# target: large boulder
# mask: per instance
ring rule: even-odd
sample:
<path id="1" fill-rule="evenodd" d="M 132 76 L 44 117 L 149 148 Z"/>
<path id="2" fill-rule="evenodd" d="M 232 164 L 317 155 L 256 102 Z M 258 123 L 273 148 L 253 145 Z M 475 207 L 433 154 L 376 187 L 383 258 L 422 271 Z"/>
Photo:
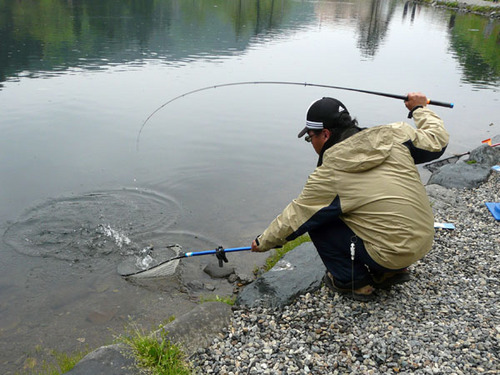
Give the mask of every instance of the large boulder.
<path id="1" fill-rule="evenodd" d="M 488 145 L 483 145 L 471 151 L 467 161 L 460 161 L 455 164 L 448 164 L 441 167 L 432 174 L 427 185 L 437 184 L 447 188 L 475 188 L 487 180 L 492 171 L 491 167 L 500 163 L 500 147 L 491 147 Z M 496 140 L 498 136 L 493 139 Z"/>
<path id="2" fill-rule="evenodd" d="M 475 188 L 487 180 L 491 172 L 491 168 L 476 163 L 474 164 L 470 164 L 463 162 L 457 162 L 459 163 L 445 165 L 432 174 L 427 184 L 437 184 L 447 188 Z"/>
<path id="3" fill-rule="evenodd" d="M 316 290 L 321 286 L 322 278 L 325 272 L 325 267 L 320 258 L 314 246 L 311 242 L 306 242 L 287 253 L 271 270 L 267 272 L 243 289 L 237 297 L 236 304 L 242 307 L 252 307 L 260 304 L 267 307 L 280 308 L 291 303 L 299 295 Z"/>

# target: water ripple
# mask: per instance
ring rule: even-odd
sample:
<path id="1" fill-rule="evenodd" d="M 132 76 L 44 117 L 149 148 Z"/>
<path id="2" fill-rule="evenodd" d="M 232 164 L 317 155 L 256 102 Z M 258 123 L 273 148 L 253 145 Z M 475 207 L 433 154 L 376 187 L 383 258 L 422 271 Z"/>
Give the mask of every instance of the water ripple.
<path id="1" fill-rule="evenodd" d="M 27 211 L 13 224 L 6 231 L 3 237 L 4 241 L 18 252 L 31 256 L 52 257 L 65 260 L 78 261 L 94 257 L 102 257 L 115 254 L 124 255 L 136 252 L 145 246 L 142 239 L 154 231 L 164 231 L 172 225 L 180 214 L 180 207 L 174 199 L 151 191 L 131 189 L 94 192 L 80 196 L 64 197 L 49 200 Z"/>

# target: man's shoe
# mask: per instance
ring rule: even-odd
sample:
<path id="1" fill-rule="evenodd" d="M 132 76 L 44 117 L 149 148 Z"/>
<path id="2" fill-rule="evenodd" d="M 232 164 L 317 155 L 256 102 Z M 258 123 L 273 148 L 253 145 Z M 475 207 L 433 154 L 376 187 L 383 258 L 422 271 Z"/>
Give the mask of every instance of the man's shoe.
<path id="1" fill-rule="evenodd" d="M 407 282 L 411 279 L 409 270 L 405 267 L 404 269 L 390 272 L 382 273 L 378 275 L 373 275 L 374 285 L 376 288 L 383 289 L 390 289 L 394 285 L 401 284 Z"/>
<path id="2" fill-rule="evenodd" d="M 324 276 L 323 281 L 328 288 L 333 291 L 351 298 L 358 301 L 365 301 L 363 302 L 374 300 L 376 296 L 373 292 L 374 290 L 373 286 L 369 285 L 366 285 L 360 288 L 353 290 L 352 289 L 340 288 L 335 285 L 335 281 L 332 275 L 327 271 L 326 271 Z"/>

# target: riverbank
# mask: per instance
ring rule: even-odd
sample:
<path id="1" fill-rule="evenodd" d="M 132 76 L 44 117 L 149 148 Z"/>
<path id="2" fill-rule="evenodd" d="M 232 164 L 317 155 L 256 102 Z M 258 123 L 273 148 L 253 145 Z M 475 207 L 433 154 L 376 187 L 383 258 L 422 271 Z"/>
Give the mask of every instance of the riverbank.
<path id="1" fill-rule="evenodd" d="M 363 303 L 332 293 L 324 286 L 315 292 L 300 296 L 295 302 L 281 310 L 259 306 L 235 311 L 227 328 L 208 348 L 199 350 L 191 359 L 200 374 L 330 374 L 353 373 L 373 374 L 384 373 L 447 374 L 498 373 L 500 369 L 498 350 L 500 346 L 500 313 L 497 308 L 500 301 L 500 226 L 485 206 L 485 202 L 499 202 L 500 173 L 493 173 L 487 182 L 474 189 L 458 189 L 432 188 L 428 190 L 432 200 L 436 221 L 453 223 L 456 227 L 455 231 L 440 230 L 436 232 L 434 247 L 426 257 L 411 268 L 412 280 L 389 291 L 378 291 L 377 301 Z"/>

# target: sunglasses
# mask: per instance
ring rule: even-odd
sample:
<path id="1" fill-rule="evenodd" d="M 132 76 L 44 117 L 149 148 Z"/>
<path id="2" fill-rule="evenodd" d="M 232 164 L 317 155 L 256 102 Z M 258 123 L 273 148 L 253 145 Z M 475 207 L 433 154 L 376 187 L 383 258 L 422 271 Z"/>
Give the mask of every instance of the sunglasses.
<path id="1" fill-rule="evenodd" d="M 312 133 L 312 135 L 309 135 L 309 134 L 304 137 L 306 138 L 304 138 L 306 142 L 310 143 L 312 141 L 312 137 L 315 136 L 319 135 L 318 134 Z"/>

